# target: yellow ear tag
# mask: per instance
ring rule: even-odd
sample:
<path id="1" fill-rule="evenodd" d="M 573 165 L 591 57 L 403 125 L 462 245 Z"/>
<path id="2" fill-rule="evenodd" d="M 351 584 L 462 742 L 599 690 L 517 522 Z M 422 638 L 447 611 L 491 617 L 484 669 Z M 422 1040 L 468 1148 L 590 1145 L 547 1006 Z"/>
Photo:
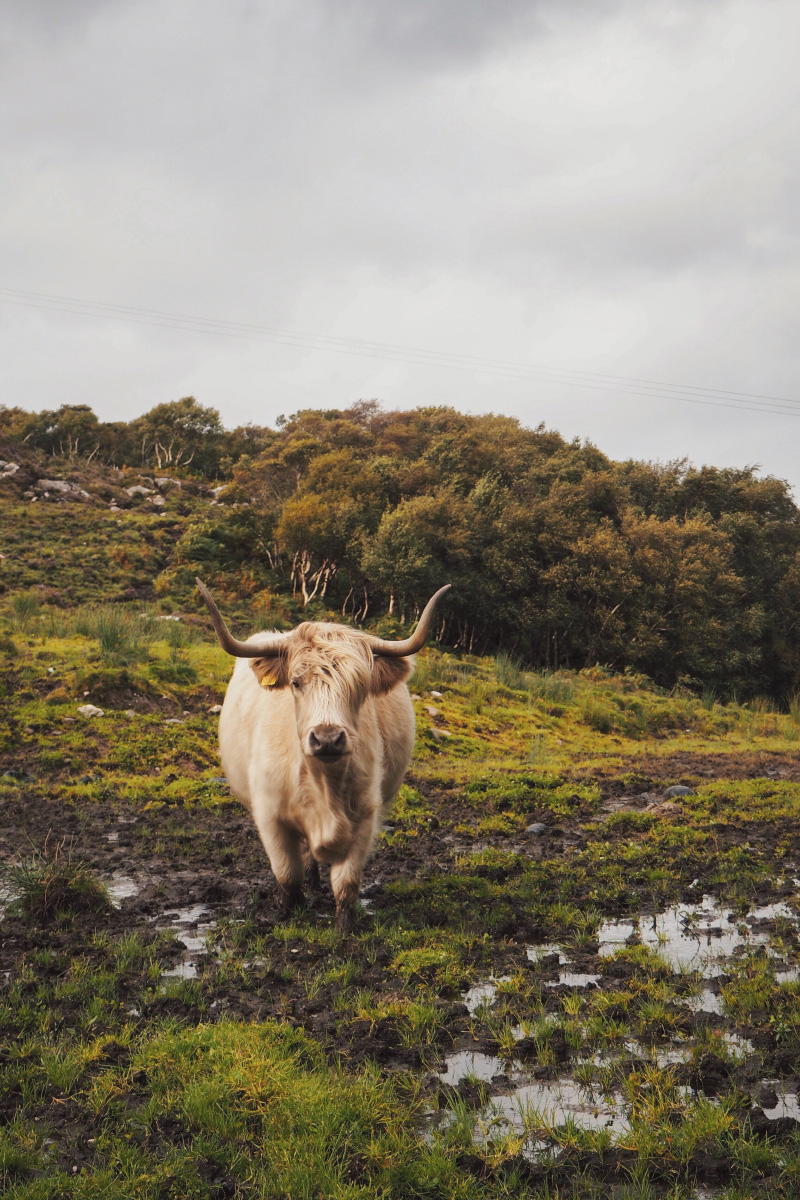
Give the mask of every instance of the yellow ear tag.
<path id="1" fill-rule="evenodd" d="M 264 675 L 261 680 L 260 683 L 262 687 L 267 688 L 275 686 L 277 683 L 277 675 Z"/>

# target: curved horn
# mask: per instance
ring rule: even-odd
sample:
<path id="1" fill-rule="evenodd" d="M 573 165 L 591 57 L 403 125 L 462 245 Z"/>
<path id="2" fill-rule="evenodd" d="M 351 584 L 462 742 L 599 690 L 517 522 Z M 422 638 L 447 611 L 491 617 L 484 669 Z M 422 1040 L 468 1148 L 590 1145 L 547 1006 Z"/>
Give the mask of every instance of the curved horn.
<path id="1" fill-rule="evenodd" d="M 404 657 L 414 654 L 422 648 L 429 632 L 434 614 L 439 601 L 452 586 L 448 584 L 438 590 L 428 602 L 421 615 L 414 632 L 409 638 L 403 641 L 387 641 L 370 636 L 368 641 L 374 655 L 381 657 Z"/>
<path id="2" fill-rule="evenodd" d="M 223 649 L 232 656 L 248 658 L 256 658 L 276 651 L 278 647 L 285 642 L 285 636 L 280 634 L 274 636 L 269 640 L 257 644 L 242 642 L 234 638 L 228 629 L 210 593 L 200 579 L 196 577 L 196 582 L 203 598 L 209 610 L 218 639 Z"/>

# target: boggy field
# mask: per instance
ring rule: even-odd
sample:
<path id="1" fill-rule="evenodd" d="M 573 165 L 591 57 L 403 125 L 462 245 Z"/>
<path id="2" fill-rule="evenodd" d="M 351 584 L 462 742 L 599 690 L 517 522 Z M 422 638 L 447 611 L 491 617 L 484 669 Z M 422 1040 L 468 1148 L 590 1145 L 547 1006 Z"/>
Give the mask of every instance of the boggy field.
<path id="1" fill-rule="evenodd" d="M 3 1196 L 41 1200 L 62 1197 L 567 1197 L 795 1197 L 800 1194 L 800 709 L 785 713 L 660 692 L 641 678 L 588 671 L 537 676 L 512 663 L 426 650 L 412 682 L 419 727 L 414 765 L 369 864 L 355 931 L 338 939 L 328 885 L 287 920 L 249 817 L 229 795 L 216 755 L 216 714 L 230 666 L 198 612 L 174 612 L 145 589 L 177 517 L 136 511 L 107 519 L 90 543 L 81 534 L 79 510 L 21 508 L 18 541 L 6 540 L 2 605 L 2 949 L 0 953 L 0 1174 Z M 257 614 L 239 613 L 238 634 L 257 626 Z M 46 590 L 32 587 L 44 559 L 50 563 Z"/>

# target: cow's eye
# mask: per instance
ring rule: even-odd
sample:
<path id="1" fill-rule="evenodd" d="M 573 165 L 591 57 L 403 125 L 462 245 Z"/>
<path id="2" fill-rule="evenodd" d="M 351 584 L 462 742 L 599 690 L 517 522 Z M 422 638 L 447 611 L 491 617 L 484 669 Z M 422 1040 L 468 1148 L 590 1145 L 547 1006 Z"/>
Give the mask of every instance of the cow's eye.
<path id="1" fill-rule="evenodd" d="M 293 678 L 291 681 L 291 685 L 293 688 L 300 689 L 301 685 L 299 678 Z"/>

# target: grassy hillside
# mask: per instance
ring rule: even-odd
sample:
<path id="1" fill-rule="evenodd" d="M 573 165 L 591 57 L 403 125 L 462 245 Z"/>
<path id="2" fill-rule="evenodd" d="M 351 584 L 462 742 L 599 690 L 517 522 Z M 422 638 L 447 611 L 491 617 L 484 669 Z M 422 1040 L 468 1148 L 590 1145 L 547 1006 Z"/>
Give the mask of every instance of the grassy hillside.
<path id="1" fill-rule="evenodd" d="M 299 605 L 312 618 L 327 608 L 357 621 L 382 617 L 390 632 L 411 619 L 445 580 L 454 585 L 438 617 L 441 640 L 479 654 L 505 651 L 545 671 L 602 663 L 645 674 L 665 687 L 711 688 L 728 699 L 769 695 L 785 705 L 800 688 L 800 512 L 785 481 L 743 469 L 613 460 L 592 444 L 497 415 L 471 416 L 446 407 L 384 412 L 376 402 L 360 402 L 347 409 L 306 410 L 276 421 L 276 428 L 223 429 L 219 414 L 187 396 L 124 423 L 101 423 L 86 404 L 32 413 L 0 406 L 0 500 L 8 496 L 29 508 L 84 507 L 109 516 L 135 507 L 143 518 L 161 512 L 166 524 L 153 523 L 145 570 L 163 557 L 169 538 L 175 541 L 159 574 L 130 588 L 155 589 L 185 607 L 195 604 L 195 575 L 237 597 L 263 595 L 275 620 Z"/>
<path id="2" fill-rule="evenodd" d="M 4 900 L 0 954 L 0 1177 L 3 1196 L 28 1200 L 62 1197 L 549 1197 L 794 1197 L 800 1193 L 800 942 L 797 905 L 800 870 L 800 712 L 655 689 L 644 677 L 589 671 L 524 672 L 513 660 L 426 649 L 412 681 L 418 732 L 414 763 L 368 867 L 358 925 L 347 939 L 336 938 L 329 887 L 286 921 L 250 818 L 229 795 L 216 755 L 216 714 L 231 664 L 209 633 L 206 617 L 169 592 L 172 552 L 188 522 L 210 508 L 212 492 L 164 487 L 164 505 L 126 496 L 129 479 L 99 472 L 87 499 L 23 501 L 21 490 L 4 493 L 0 610 L 0 851 Z M 239 634 L 264 624 L 269 597 L 233 598 L 228 611 Z M 292 621 L 292 604 L 276 599 L 270 615 Z"/>

